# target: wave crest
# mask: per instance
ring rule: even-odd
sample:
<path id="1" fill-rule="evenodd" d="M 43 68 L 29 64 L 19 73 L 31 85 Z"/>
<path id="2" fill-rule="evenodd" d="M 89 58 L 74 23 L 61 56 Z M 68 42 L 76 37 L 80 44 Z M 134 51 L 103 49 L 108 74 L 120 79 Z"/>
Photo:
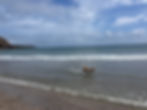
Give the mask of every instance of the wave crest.
<path id="1" fill-rule="evenodd" d="M 107 61 L 130 61 L 143 60 L 147 60 L 147 54 L 129 55 L 114 55 L 116 54 L 112 55 L 113 54 L 109 55 L 104 55 L 106 54 L 102 55 L 103 54 L 99 55 L 39 55 L 35 54 L 37 55 L 0 55 L 0 60 L 3 61 L 1 60 L 6 61 L 77 61 L 75 60 L 80 61 L 98 61 L 96 60 L 100 61 L 98 60 Z"/>

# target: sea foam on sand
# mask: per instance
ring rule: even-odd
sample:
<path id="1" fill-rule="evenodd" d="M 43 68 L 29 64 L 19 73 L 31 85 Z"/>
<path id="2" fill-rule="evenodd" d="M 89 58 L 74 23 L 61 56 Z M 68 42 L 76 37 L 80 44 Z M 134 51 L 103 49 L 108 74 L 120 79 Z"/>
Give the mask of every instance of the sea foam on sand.
<path id="1" fill-rule="evenodd" d="M 107 96 L 88 93 L 83 91 L 84 92 L 80 91 L 74 90 L 68 88 L 56 87 L 48 85 L 41 83 L 30 81 L 23 80 L 19 79 L 12 78 L 0 77 L 0 81 L 1 83 L 5 83 L 15 85 L 27 87 L 34 88 L 46 91 L 53 91 L 59 93 L 63 93 L 74 96 L 78 97 L 82 97 L 98 100 L 103 100 L 115 103 L 129 105 L 137 107 L 143 107 L 147 108 L 147 101 L 142 101 L 130 100 L 122 98 Z"/>

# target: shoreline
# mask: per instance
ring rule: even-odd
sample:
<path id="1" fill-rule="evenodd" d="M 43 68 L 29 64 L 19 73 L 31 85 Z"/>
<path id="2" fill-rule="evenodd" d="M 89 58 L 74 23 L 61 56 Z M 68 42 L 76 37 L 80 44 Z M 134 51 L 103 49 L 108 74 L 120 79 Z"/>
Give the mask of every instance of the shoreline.
<path id="1" fill-rule="evenodd" d="M 115 109 L 118 110 L 145 110 L 146 108 L 131 106 L 132 105 L 127 105 L 110 102 L 102 100 L 94 100 L 82 97 L 76 96 L 77 97 L 73 96 L 61 92 L 61 93 L 51 90 L 47 91 L 36 88 L 29 87 L 21 84 L 15 85 L 17 84 L 12 84 L 4 82 L 0 79 L 0 110 L 2 106 L 4 109 L 1 110 L 14 110 L 12 108 L 14 107 L 14 109 L 15 110 L 38 110 L 46 110 L 47 107 L 47 110 L 69 110 L 67 109 L 74 110 L 115 110 Z"/>

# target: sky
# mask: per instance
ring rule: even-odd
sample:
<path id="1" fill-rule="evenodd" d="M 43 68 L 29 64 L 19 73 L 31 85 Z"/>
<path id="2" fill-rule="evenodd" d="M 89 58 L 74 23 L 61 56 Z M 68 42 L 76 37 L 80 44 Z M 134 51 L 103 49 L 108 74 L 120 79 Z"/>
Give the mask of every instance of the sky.
<path id="1" fill-rule="evenodd" d="M 30 44 L 40 46 L 61 46 L 94 45 L 122 44 L 143 43 L 147 43 L 147 0 L 0 0 L 0 35 L 5 37 L 11 42 L 17 44 Z"/>

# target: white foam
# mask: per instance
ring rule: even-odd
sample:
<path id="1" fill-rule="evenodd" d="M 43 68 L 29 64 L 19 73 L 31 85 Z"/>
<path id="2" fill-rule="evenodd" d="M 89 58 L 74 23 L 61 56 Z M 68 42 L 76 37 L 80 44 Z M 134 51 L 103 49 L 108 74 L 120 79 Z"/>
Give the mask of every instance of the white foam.
<path id="1" fill-rule="evenodd" d="M 39 55 L 35 54 L 37 55 L 0 55 L 0 60 L 3 61 L 77 61 L 81 60 L 86 61 L 95 61 L 99 60 L 106 61 L 132 61 L 143 60 L 147 60 L 147 54 L 140 54 L 124 55 L 126 54 L 122 55 L 112 54 L 108 55 L 104 54 L 95 54 L 91 55 L 93 54 L 81 55 Z"/>
<path id="2" fill-rule="evenodd" d="M 59 93 L 64 93 L 74 96 L 81 96 L 87 98 L 95 99 L 97 100 L 101 100 L 99 99 L 105 100 L 110 102 L 123 104 L 135 106 L 139 107 L 143 107 L 147 108 L 147 101 L 142 101 L 132 100 L 121 98 L 114 97 L 103 95 L 92 94 L 87 92 L 82 91 L 80 92 L 76 90 L 73 90 L 68 88 L 56 87 L 45 84 L 40 83 L 36 82 L 29 81 L 23 80 L 12 78 L 0 77 L 0 81 L 1 83 L 5 83 L 15 85 L 27 87 L 39 89 L 46 91 L 51 91 L 51 90 L 56 92 Z"/>

